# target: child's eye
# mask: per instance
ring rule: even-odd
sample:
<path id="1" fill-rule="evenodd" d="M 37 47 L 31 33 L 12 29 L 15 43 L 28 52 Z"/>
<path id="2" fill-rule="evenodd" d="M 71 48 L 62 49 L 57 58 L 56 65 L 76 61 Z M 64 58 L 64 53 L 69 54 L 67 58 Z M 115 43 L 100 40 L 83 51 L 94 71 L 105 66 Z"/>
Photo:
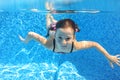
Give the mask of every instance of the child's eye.
<path id="1" fill-rule="evenodd" d="M 71 39 L 70 38 L 66 38 L 67 41 Z"/>
<path id="2" fill-rule="evenodd" d="M 60 39 L 62 39 L 62 37 L 57 37 Z"/>

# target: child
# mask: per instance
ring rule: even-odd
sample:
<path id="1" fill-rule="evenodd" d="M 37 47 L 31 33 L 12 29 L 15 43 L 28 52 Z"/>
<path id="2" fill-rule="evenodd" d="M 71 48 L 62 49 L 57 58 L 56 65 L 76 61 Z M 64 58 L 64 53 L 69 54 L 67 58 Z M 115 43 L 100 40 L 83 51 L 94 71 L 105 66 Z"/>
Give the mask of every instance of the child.
<path id="1" fill-rule="evenodd" d="M 94 47 L 98 49 L 110 62 L 111 67 L 113 68 L 113 63 L 116 63 L 119 67 L 120 65 L 120 55 L 113 56 L 108 53 L 99 43 L 92 41 L 77 41 L 75 38 L 75 32 L 81 31 L 79 29 L 73 20 L 69 19 L 63 19 L 57 22 L 49 13 L 46 17 L 47 19 L 47 24 L 48 34 L 48 38 L 46 38 L 34 32 L 29 32 L 26 38 L 25 39 L 20 36 L 19 35 L 20 40 L 26 43 L 27 43 L 31 40 L 35 40 L 39 42 L 44 46 L 50 50 L 54 51 L 53 52 L 65 54 L 70 53 L 83 49 Z"/>

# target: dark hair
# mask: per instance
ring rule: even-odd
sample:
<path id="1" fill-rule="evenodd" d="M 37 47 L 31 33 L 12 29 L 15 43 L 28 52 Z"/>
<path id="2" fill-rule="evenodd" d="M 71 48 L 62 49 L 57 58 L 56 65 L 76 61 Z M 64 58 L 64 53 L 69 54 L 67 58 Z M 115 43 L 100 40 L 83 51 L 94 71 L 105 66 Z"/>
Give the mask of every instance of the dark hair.
<path id="1" fill-rule="evenodd" d="M 74 31 L 74 35 L 75 33 L 75 32 L 79 32 L 80 30 L 77 25 L 78 24 L 74 24 L 76 23 L 71 19 L 61 19 L 63 20 L 59 20 L 56 24 L 55 29 L 54 27 L 50 27 L 48 30 L 46 37 L 50 36 L 49 35 L 49 30 L 56 30 L 60 28 L 62 28 L 71 27 Z"/>
<path id="2" fill-rule="evenodd" d="M 58 21 L 56 25 L 56 29 L 60 28 L 71 27 L 74 31 L 74 33 L 77 32 L 81 31 L 80 30 L 77 25 L 78 24 L 74 24 L 76 23 L 71 19 L 63 19 L 59 21 Z"/>

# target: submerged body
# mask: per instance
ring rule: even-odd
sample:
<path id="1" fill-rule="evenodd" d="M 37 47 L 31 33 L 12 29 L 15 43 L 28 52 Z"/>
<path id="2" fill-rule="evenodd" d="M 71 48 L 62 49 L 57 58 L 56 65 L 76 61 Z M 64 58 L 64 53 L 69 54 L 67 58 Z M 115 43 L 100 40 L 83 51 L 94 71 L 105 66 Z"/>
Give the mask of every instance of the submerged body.
<path id="1" fill-rule="evenodd" d="M 53 18 L 54 17 L 50 15 L 52 14 L 47 14 L 46 19 L 47 20 L 46 23 L 47 28 L 48 32 L 47 37 L 49 38 L 46 38 L 34 32 L 29 32 L 25 39 L 20 36 L 19 35 L 20 40 L 26 43 L 27 43 L 31 40 L 35 40 L 39 42 L 44 46 L 50 50 L 54 51 L 52 52 L 63 53 L 69 53 L 80 50 L 89 48 L 93 47 L 99 50 L 109 61 L 112 68 L 113 68 L 113 63 L 116 63 L 119 67 L 120 65 L 120 55 L 116 55 L 114 56 L 109 54 L 99 43 L 92 41 L 77 41 L 75 37 L 75 32 L 79 32 L 80 30 L 73 20 L 69 19 L 63 19 L 58 21 Z M 52 7 L 49 9 L 50 6 L 49 6 L 47 2 L 46 7 L 49 10 L 53 10 L 51 9 Z M 54 25 L 50 25 L 54 23 L 55 23 Z"/>

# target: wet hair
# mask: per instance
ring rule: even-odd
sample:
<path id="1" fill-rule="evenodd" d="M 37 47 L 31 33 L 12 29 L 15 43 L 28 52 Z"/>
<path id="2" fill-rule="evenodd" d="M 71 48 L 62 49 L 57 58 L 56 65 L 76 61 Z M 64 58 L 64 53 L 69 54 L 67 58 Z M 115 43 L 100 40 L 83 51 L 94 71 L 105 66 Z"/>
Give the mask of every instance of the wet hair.
<path id="1" fill-rule="evenodd" d="M 77 25 L 78 24 L 74 24 L 76 23 L 71 19 L 63 19 L 61 20 L 60 20 L 56 23 L 55 27 L 50 27 L 48 30 L 46 37 L 50 36 L 49 35 L 49 30 L 56 30 L 60 28 L 64 28 L 71 27 L 74 31 L 74 35 L 75 33 L 75 32 L 79 32 L 80 30 Z"/>
<path id="2" fill-rule="evenodd" d="M 63 19 L 59 21 L 58 21 L 56 25 L 56 30 L 60 28 L 62 28 L 71 27 L 74 31 L 74 35 L 75 33 L 75 32 L 79 32 L 80 30 L 77 25 L 78 24 L 74 24 L 76 23 L 71 19 Z"/>

